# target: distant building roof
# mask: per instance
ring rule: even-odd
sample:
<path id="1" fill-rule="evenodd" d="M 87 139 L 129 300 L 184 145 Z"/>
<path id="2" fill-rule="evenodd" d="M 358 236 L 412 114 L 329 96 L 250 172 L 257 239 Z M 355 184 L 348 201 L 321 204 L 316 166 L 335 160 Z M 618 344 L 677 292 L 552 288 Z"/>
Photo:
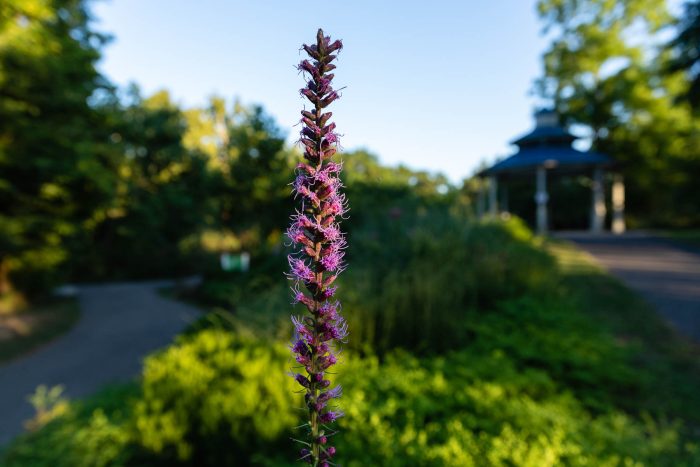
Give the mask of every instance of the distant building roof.
<path id="1" fill-rule="evenodd" d="M 613 161 L 610 157 L 601 153 L 579 151 L 571 147 L 571 143 L 578 138 L 565 130 L 559 123 L 557 114 L 552 110 L 541 110 L 535 113 L 536 127 L 529 133 L 510 142 L 518 146 L 518 152 L 507 158 L 482 171 L 480 175 L 493 175 L 501 173 L 514 173 L 542 166 L 549 168 L 562 168 L 575 169 L 598 165 L 607 165 Z"/>
<path id="2" fill-rule="evenodd" d="M 485 174 L 495 174 L 500 172 L 511 171 L 515 172 L 521 169 L 525 169 L 542 166 L 549 168 L 556 168 L 562 166 L 568 166 L 572 168 L 577 165 L 582 167 L 596 165 L 604 165 L 610 162 L 610 157 L 599 153 L 580 151 L 570 147 L 557 147 L 539 146 L 541 147 L 522 148 L 518 153 L 499 162 L 484 171 Z"/>

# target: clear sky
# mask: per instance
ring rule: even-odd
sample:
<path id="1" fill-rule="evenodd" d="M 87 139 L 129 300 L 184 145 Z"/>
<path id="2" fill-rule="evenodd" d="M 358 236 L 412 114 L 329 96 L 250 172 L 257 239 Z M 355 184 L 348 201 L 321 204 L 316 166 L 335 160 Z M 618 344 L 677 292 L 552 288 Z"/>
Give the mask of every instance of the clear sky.
<path id="1" fill-rule="evenodd" d="M 332 109 L 346 150 L 364 147 L 377 154 L 382 162 L 394 165 L 402 162 L 412 168 L 443 172 L 455 181 L 471 174 L 480 163 L 511 152 L 507 141 L 531 128 L 533 106 L 539 102 L 529 92 L 541 69 L 540 56 L 546 45 L 534 9 L 535 0 L 459 1 L 380 1 L 312 2 L 275 0 L 243 1 L 207 0 L 113 0 L 94 3 L 98 30 L 114 34 L 114 41 L 106 48 L 101 70 L 119 86 L 135 81 L 147 94 L 162 88 L 169 89 L 177 101 L 186 106 L 203 105 L 211 94 L 240 99 L 245 104 L 261 103 L 289 135 L 290 142 L 297 139 L 299 111 L 304 104 L 297 91 L 304 84 L 294 67 L 302 57 L 298 50 L 302 42 L 311 43 L 319 26 L 346 45 L 339 58 L 335 84 L 347 87 Z"/>

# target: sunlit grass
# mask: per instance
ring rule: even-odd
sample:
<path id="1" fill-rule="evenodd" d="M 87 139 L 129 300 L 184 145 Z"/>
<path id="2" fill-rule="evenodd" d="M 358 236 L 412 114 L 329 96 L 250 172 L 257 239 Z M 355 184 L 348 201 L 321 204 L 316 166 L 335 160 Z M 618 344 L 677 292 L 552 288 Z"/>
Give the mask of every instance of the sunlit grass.
<path id="1" fill-rule="evenodd" d="M 690 425 L 700 426 L 700 398 L 696 395 L 700 384 L 700 346 L 674 330 L 649 303 L 606 272 L 592 256 L 567 242 L 553 241 L 547 245 L 548 250 L 553 254 L 561 268 L 563 283 L 569 295 L 578 305 L 597 325 L 609 330 L 619 345 L 629 349 L 634 356 L 633 362 L 635 370 L 646 374 L 644 384 L 647 397 L 642 403 L 645 410 L 683 416 Z"/>
<path id="2" fill-rule="evenodd" d="M 551 241 L 546 244 L 547 250 L 554 256 L 561 271 L 566 274 L 583 273 L 603 273 L 604 269 L 591 255 L 584 251 L 577 248 L 571 243 L 563 241 Z"/>

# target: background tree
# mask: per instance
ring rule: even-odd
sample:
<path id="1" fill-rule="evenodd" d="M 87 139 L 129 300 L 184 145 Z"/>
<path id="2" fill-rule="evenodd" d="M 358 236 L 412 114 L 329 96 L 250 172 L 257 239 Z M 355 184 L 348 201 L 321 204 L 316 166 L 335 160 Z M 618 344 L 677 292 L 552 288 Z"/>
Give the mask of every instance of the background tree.
<path id="1" fill-rule="evenodd" d="M 688 90 L 684 97 L 687 98 L 696 111 L 700 109 L 700 1 L 686 3 L 684 14 L 679 23 L 679 33 L 669 45 L 674 54 L 669 67 L 670 71 L 683 71 L 687 74 L 691 82 Z"/>
<path id="2" fill-rule="evenodd" d="M 213 96 L 206 108 L 186 110 L 188 128 L 183 141 L 188 148 L 199 151 L 208 157 L 208 165 L 218 176 L 214 195 L 218 208 L 218 217 L 215 223 L 219 236 L 233 238 L 230 242 L 219 241 L 219 245 L 228 244 L 224 249 L 232 250 L 255 250 L 279 243 L 279 236 L 284 226 L 279 223 L 279 219 L 285 218 L 291 206 L 291 189 L 289 182 L 294 166 L 293 149 L 285 147 L 285 136 L 271 117 L 259 106 L 246 107 L 236 102 L 227 111 L 225 99 Z"/>
<path id="3" fill-rule="evenodd" d="M 106 38 L 92 30 L 88 12 L 83 0 L 7 0 L 0 5 L 0 295 L 8 296 L 13 285 L 23 292 L 37 292 L 50 284 L 57 268 L 68 256 L 66 240 L 79 231 L 110 198 L 115 186 L 112 155 L 107 145 L 104 116 L 88 105 L 90 100 L 97 102 L 101 91 L 108 91 L 108 85 L 95 67 Z"/>
<path id="4" fill-rule="evenodd" d="M 221 216 L 223 225 L 237 234 L 246 235 L 249 248 L 256 245 L 250 243 L 265 242 L 272 233 L 282 231 L 278 220 L 284 218 L 291 208 L 291 187 L 289 183 L 294 165 L 294 159 L 290 150 L 285 148 L 285 137 L 272 118 L 266 115 L 262 107 L 258 106 L 247 108 L 236 105 L 228 123 L 228 139 L 225 148 L 228 164 L 224 173 L 225 193 L 222 197 Z"/>
<path id="5" fill-rule="evenodd" d="M 538 11 L 545 24 L 545 31 L 551 38 L 551 44 L 544 55 L 544 76 L 536 83 L 539 94 L 552 102 L 566 124 L 579 124 L 587 128 L 593 149 L 610 154 L 620 163 L 626 176 L 628 193 L 628 210 L 633 224 L 686 226 L 700 223 L 697 207 L 700 195 L 690 174 L 700 169 L 700 124 L 686 104 L 676 104 L 676 97 L 687 88 L 687 76 L 663 73 L 671 56 L 660 44 L 659 32 L 673 24 L 664 0 L 626 0 L 615 2 L 603 0 L 539 0 Z"/>
<path id="6" fill-rule="evenodd" d="M 121 155 L 118 171 L 118 193 L 104 217 L 96 226 L 92 238 L 86 243 L 93 248 L 75 273 L 79 276 L 96 278 L 169 276 L 192 271 L 192 255 L 197 253 L 197 235 L 207 225 L 213 222 L 216 204 L 213 195 L 217 180 L 208 168 L 206 155 L 194 150 L 187 150 L 182 141 L 187 127 L 185 116 L 164 90 L 144 99 L 137 89 L 132 89 L 127 104 L 114 109 L 112 142 Z"/>

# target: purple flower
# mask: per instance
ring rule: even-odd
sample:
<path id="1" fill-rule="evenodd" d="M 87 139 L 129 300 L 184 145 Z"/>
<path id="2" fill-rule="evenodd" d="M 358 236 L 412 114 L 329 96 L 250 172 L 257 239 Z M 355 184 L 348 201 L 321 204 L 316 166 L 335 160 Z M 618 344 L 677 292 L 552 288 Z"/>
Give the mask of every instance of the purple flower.
<path id="1" fill-rule="evenodd" d="M 322 291 L 322 292 L 320 297 L 322 302 L 323 301 L 328 300 L 328 299 L 333 297 L 337 289 L 337 287 L 329 287 Z"/>
<path id="2" fill-rule="evenodd" d="M 341 172 L 342 168 L 342 163 L 329 162 L 326 166 L 326 170 L 330 172 L 339 173 Z"/>
<path id="3" fill-rule="evenodd" d="M 337 363 L 337 359 L 335 355 L 331 353 L 329 353 L 329 354 L 323 357 L 319 357 L 317 361 L 318 365 L 319 365 L 320 369 L 325 370 L 331 366 Z"/>
<path id="4" fill-rule="evenodd" d="M 344 201 L 344 197 L 341 195 L 337 195 L 326 201 L 327 202 L 323 205 L 324 213 L 331 215 L 338 216 L 343 216 L 346 210 Z"/>
<path id="5" fill-rule="evenodd" d="M 342 395 L 342 387 L 340 386 L 336 386 L 336 387 L 325 392 L 320 395 L 319 398 L 320 401 L 327 401 L 331 399 L 338 398 Z"/>
<path id="6" fill-rule="evenodd" d="M 344 253 L 336 251 L 333 251 L 321 258 L 320 263 L 326 271 L 335 271 L 341 267 Z"/>
<path id="7" fill-rule="evenodd" d="M 320 421 L 325 424 L 334 422 L 336 420 L 344 415 L 344 413 L 340 411 L 330 411 L 323 413 L 320 417 Z"/>
<path id="8" fill-rule="evenodd" d="M 290 269 L 292 276 L 298 280 L 302 281 L 307 282 L 313 279 L 314 274 L 306 263 L 301 259 L 291 256 L 288 258 L 290 265 Z"/>
<path id="9" fill-rule="evenodd" d="M 304 375 L 300 374 L 295 374 L 295 379 L 298 383 L 304 387 L 309 388 L 310 384 L 309 380 Z"/>
<path id="10" fill-rule="evenodd" d="M 336 301 L 336 303 L 324 302 L 318 309 L 318 313 L 321 318 L 328 320 L 337 320 L 337 313 L 339 305 Z"/>
<path id="11" fill-rule="evenodd" d="M 286 233 L 288 238 L 294 243 L 302 243 L 309 239 L 306 237 L 305 230 L 294 223 L 288 229 Z"/>
<path id="12" fill-rule="evenodd" d="M 327 227 L 320 229 L 325 238 L 326 242 L 333 242 L 341 239 L 342 235 L 337 224 L 331 224 Z"/>
<path id="13" fill-rule="evenodd" d="M 294 300 L 293 298 L 293 304 L 302 303 L 307 306 L 310 310 L 314 305 L 314 301 L 307 296 L 300 290 L 296 287 L 292 288 Z"/>
<path id="14" fill-rule="evenodd" d="M 304 151 L 304 161 L 297 164 L 297 174 L 292 186 L 299 206 L 287 231 L 287 236 L 296 250 L 289 257 L 289 277 L 297 283 L 293 286 L 294 303 L 303 303 L 309 313 L 303 317 L 293 317 L 296 339 L 291 347 L 295 360 L 304 370 L 305 374 L 295 373 L 294 378 L 303 388 L 308 409 L 307 436 L 307 448 L 302 450 L 302 460 L 315 465 L 328 465 L 327 461 L 335 454 L 335 447 L 325 445 L 327 440 L 321 425 L 330 424 L 342 415 L 341 411 L 327 409 L 328 402 L 339 397 L 341 393 L 340 385 L 330 390 L 331 381 L 325 378 L 326 371 L 337 363 L 336 351 L 338 346 L 347 336 L 347 324 L 339 313 L 340 305 L 328 300 L 336 294 L 336 286 L 332 285 L 345 266 L 344 260 L 346 241 L 338 223 L 347 210 L 346 198 L 340 191 L 342 184 L 339 178 L 342 162 L 332 160 L 338 149 L 339 138 L 335 123 L 329 121 L 333 113 L 323 110 L 341 96 L 332 87 L 335 53 L 343 48 L 340 41 L 333 41 L 319 29 L 315 44 L 302 46 L 310 57 L 299 64 L 298 69 L 304 74 L 307 81 L 300 94 L 311 103 L 312 109 L 302 111 L 300 141 Z M 298 288 L 303 284 L 305 292 Z"/>

